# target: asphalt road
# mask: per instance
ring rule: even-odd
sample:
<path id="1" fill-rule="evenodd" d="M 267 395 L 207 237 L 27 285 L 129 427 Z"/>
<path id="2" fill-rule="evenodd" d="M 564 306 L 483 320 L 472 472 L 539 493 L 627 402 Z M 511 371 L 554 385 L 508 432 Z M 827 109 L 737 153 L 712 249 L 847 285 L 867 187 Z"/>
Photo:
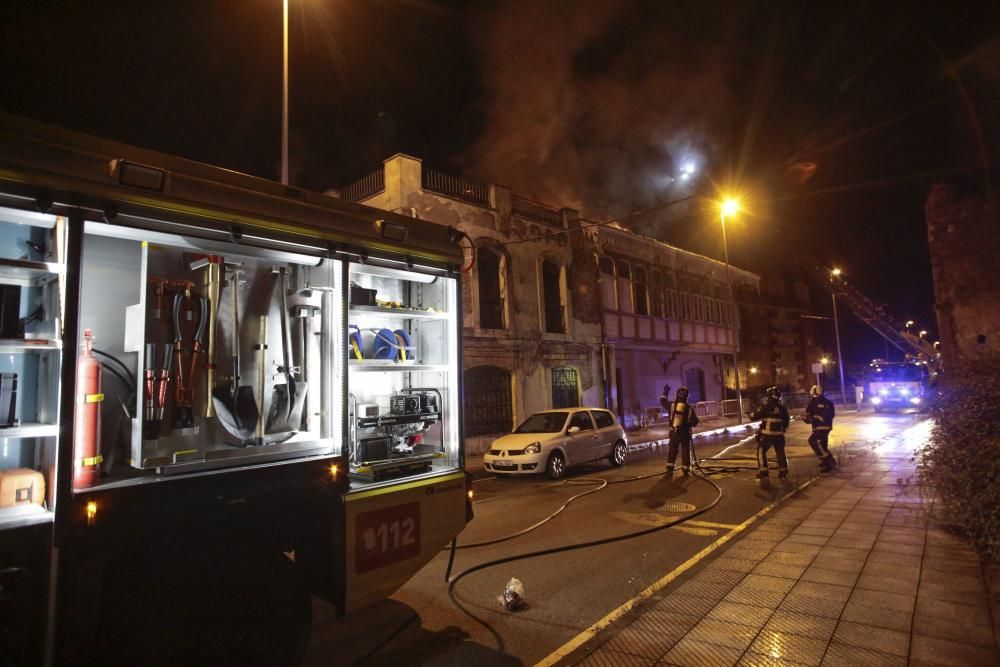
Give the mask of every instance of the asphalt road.
<path id="1" fill-rule="evenodd" d="M 341 619 L 329 604 L 314 600 L 313 632 L 306 659 L 306 665 L 378 664 L 491 665 L 534 664 L 789 491 L 816 474 L 817 462 L 806 442 L 808 431 L 804 424 L 794 421 L 788 435 L 791 473 L 788 482 L 781 485 L 772 470 L 772 489 L 762 491 L 751 470 L 733 470 L 710 476 L 723 490 L 716 507 L 690 521 L 643 536 L 607 544 L 499 564 L 464 576 L 450 590 L 444 579 L 449 554 L 441 553 L 390 599 Z M 698 477 L 663 479 L 665 447 L 630 453 L 627 465 L 618 470 L 603 462 L 572 470 L 565 481 L 554 483 L 542 477 L 486 478 L 476 482 L 475 519 L 458 538 L 459 545 L 496 539 L 522 530 L 554 512 L 571 497 L 596 488 L 605 480 L 610 484 L 573 502 L 560 515 L 528 534 L 493 545 L 458 550 L 451 577 L 482 563 L 529 552 L 627 534 L 667 523 L 718 498 L 718 488 Z M 839 416 L 830 443 L 836 447 L 865 445 L 895 434 L 921 418 L 915 414 L 892 415 L 867 413 Z M 730 459 L 719 465 L 755 467 L 753 441 L 728 436 L 695 440 L 698 457 L 722 456 Z M 506 611 L 497 599 L 512 576 L 523 582 L 526 604 L 515 612 Z M 625 481 L 645 474 L 654 476 L 634 481 Z"/>

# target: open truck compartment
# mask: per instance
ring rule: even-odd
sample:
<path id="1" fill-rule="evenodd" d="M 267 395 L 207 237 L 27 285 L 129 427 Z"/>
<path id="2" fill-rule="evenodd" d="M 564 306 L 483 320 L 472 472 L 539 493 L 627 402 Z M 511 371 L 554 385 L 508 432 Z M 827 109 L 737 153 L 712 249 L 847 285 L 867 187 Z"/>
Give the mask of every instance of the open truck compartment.
<path id="1" fill-rule="evenodd" d="M 0 114 L 0 570 L 4 575 L 0 614 L 16 607 L 25 627 L 0 636 L 0 653 L 68 664 L 104 655 L 110 662 L 163 644 L 163 635 L 146 617 L 184 618 L 206 602 L 220 609 L 199 632 L 221 646 L 255 647 L 245 638 L 284 634 L 293 653 L 297 633 L 308 630 L 309 595 L 320 595 L 346 611 L 388 596 L 453 539 L 471 517 L 461 429 L 460 251 L 453 229 L 236 173 Z M 252 610 L 276 609 L 291 604 L 280 628 Z M 248 588 L 241 571 L 270 585 Z M 253 604 L 234 605 L 233 599 L 256 592 Z M 126 632 L 101 631 L 112 624 Z"/>

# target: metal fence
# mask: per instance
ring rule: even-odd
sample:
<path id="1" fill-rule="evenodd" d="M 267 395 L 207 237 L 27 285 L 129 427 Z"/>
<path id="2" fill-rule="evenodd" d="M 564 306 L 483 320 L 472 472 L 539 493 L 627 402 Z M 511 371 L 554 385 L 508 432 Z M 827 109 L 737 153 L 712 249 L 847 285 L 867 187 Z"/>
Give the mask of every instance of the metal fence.
<path id="1" fill-rule="evenodd" d="M 341 190 L 341 198 L 345 200 L 357 202 L 368 198 L 384 191 L 385 187 L 384 178 L 384 168 L 362 178 Z"/>
<path id="2" fill-rule="evenodd" d="M 700 420 L 709 420 L 736 417 L 739 415 L 739 405 L 737 399 L 729 399 L 721 401 L 701 401 L 694 404 L 694 411 Z M 623 425 L 628 429 L 643 428 L 660 423 L 665 423 L 669 417 L 668 413 L 660 406 L 642 408 L 639 414 L 626 414 L 622 419 Z M 791 411 L 800 411 L 808 405 L 810 398 L 808 392 L 785 393 L 782 398 L 782 403 Z M 759 404 L 759 395 L 749 396 L 743 395 L 743 413 L 755 410 Z M 826 397 L 832 401 L 838 409 L 845 408 L 854 409 L 853 396 L 851 404 L 844 405 L 839 392 L 826 392 Z"/>
<path id="3" fill-rule="evenodd" d="M 512 212 L 520 216 L 534 221 L 557 226 L 561 226 L 562 222 L 562 217 L 559 210 L 541 203 L 537 202 L 516 195 L 512 195 Z"/>
<path id="4" fill-rule="evenodd" d="M 488 206 L 490 202 L 489 186 L 429 169 L 423 169 L 422 174 L 422 187 L 426 190 Z"/>

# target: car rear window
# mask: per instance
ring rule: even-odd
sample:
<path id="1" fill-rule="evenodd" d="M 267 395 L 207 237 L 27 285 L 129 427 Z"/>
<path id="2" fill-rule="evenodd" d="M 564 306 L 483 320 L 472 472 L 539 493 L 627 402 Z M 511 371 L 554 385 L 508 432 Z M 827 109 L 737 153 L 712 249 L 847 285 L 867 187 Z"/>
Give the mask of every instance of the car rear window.
<path id="1" fill-rule="evenodd" d="M 562 412 L 548 412 L 534 414 L 524 421 L 513 433 L 556 433 L 561 431 L 566 421 L 568 413 Z"/>
<path id="2" fill-rule="evenodd" d="M 597 428 L 606 428 L 614 425 L 614 418 L 609 412 L 603 411 L 592 411 L 592 412 Z"/>

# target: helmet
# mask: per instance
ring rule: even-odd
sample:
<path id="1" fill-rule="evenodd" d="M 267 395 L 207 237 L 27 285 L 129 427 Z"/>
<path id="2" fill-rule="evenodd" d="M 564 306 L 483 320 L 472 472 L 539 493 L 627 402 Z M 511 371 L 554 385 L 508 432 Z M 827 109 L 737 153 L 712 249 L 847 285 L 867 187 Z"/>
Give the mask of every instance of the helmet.
<path id="1" fill-rule="evenodd" d="M 687 387 L 682 386 L 677 389 L 676 396 L 677 400 L 684 402 L 686 402 L 689 396 L 689 391 Z"/>
<path id="2" fill-rule="evenodd" d="M 766 394 L 769 399 L 776 401 L 780 400 L 782 394 L 780 389 L 776 386 L 772 386 L 766 390 Z"/>
<path id="3" fill-rule="evenodd" d="M 818 385 L 813 385 L 810 389 L 810 396 L 815 397 L 822 396 L 823 392 L 822 388 Z"/>

